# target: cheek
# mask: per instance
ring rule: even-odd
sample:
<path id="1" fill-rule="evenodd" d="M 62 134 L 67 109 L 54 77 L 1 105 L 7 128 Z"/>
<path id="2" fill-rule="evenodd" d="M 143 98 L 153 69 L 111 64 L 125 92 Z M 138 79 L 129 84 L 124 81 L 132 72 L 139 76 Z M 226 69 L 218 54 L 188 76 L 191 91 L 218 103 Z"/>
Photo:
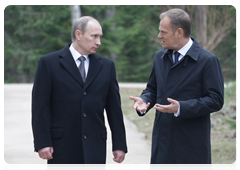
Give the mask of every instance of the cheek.
<path id="1" fill-rule="evenodd" d="M 85 46 L 86 44 L 86 48 L 90 49 L 91 48 L 93 43 L 91 42 L 93 41 L 86 41 Z"/>
<path id="2" fill-rule="evenodd" d="M 168 40 L 168 44 L 171 45 L 175 42 L 173 41 L 175 41 L 173 37 L 170 37 L 166 40 Z"/>

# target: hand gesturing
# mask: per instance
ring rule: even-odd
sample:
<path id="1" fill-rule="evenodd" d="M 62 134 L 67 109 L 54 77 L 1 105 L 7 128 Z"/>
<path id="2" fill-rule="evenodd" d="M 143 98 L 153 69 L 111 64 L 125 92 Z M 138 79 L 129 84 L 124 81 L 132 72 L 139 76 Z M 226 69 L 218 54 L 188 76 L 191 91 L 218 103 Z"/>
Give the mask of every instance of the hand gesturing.
<path id="1" fill-rule="evenodd" d="M 135 102 L 133 107 L 138 111 L 142 112 L 146 111 L 150 104 L 150 103 L 147 104 L 143 101 L 144 100 L 139 97 L 135 97 L 131 96 L 129 98 Z"/>

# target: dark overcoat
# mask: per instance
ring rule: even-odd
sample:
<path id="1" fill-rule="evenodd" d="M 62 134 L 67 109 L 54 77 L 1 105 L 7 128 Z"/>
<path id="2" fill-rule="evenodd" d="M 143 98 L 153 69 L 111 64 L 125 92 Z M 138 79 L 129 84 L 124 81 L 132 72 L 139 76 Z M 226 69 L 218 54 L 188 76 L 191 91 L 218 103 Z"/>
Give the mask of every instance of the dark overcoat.
<path id="1" fill-rule="evenodd" d="M 69 45 L 62 50 L 45 55 L 40 59 L 36 73 L 32 94 L 32 126 L 34 138 L 34 142 L 35 152 L 42 148 L 53 146 L 54 151 L 52 160 L 47 163 L 60 164 L 78 164 L 82 163 L 89 164 L 104 164 L 106 161 L 106 145 L 107 133 L 104 120 L 104 110 L 105 108 L 112 135 L 113 150 L 120 150 L 127 151 L 125 132 L 118 85 L 116 78 L 115 66 L 113 61 L 96 54 L 89 55 L 90 63 L 87 78 L 85 83 L 83 83 L 81 76 L 69 49 Z"/>
<path id="2" fill-rule="evenodd" d="M 141 96 L 146 102 L 152 103 L 147 111 L 157 103 L 165 105 L 171 104 L 167 100 L 168 97 L 179 101 L 180 105 L 180 116 L 176 117 L 172 114 L 156 111 L 152 139 L 152 145 L 151 164 L 173 164 L 177 163 L 182 164 L 206 164 L 211 163 L 210 129 L 211 128 L 210 117 L 210 113 L 220 110 L 222 108 L 224 100 L 224 85 L 222 71 L 218 58 L 211 53 L 205 50 L 192 38 L 193 42 L 192 46 L 182 60 L 174 66 L 172 56 L 172 50 L 162 49 L 156 52 L 150 77 L 146 88 L 143 92 Z M 138 112 L 140 116 L 142 115 Z"/>

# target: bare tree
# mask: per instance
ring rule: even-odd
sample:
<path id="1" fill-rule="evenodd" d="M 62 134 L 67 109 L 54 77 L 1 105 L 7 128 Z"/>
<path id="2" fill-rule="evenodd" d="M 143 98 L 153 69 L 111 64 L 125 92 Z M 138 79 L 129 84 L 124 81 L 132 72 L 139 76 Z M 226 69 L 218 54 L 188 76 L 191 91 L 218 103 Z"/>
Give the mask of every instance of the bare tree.
<path id="1" fill-rule="evenodd" d="M 72 22 L 72 26 L 76 20 L 81 17 L 81 12 L 80 5 L 70 5 L 71 14 Z"/>
<path id="2" fill-rule="evenodd" d="M 204 48 L 212 52 L 225 37 L 236 27 L 236 16 L 232 14 L 232 11 L 231 6 L 209 6 L 208 13 L 209 13 L 208 18 L 208 29 L 207 27 L 208 33 L 208 40 Z"/>
<path id="3" fill-rule="evenodd" d="M 203 47 L 205 47 L 207 43 L 207 6 L 205 5 L 200 5 L 196 6 L 195 18 L 196 32 L 196 39 L 197 39 L 199 44 Z"/>
<path id="4" fill-rule="evenodd" d="M 169 6 L 159 6 L 160 12 L 168 10 L 176 7 L 184 9 L 189 15 L 191 19 L 192 23 L 192 36 L 195 36 L 199 44 L 205 49 L 211 52 L 216 48 L 219 44 L 236 26 L 236 15 L 233 15 L 232 11 L 231 6 L 225 6 L 215 5 L 207 6 L 203 5 L 193 6 L 186 5 L 182 6 L 171 6 L 167 5 Z M 150 25 L 146 29 L 146 33 L 149 37 L 150 41 L 153 42 L 151 46 L 157 49 L 161 48 L 161 41 L 159 41 L 157 37 L 158 33 L 158 29 L 153 27 Z"/>

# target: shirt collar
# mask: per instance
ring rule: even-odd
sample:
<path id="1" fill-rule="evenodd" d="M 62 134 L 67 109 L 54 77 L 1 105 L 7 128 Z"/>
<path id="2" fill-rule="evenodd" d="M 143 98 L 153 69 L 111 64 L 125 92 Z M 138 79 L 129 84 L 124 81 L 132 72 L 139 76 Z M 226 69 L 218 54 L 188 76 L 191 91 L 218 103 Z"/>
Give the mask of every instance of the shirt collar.
<path id="1" fill-rule="evenodd" d="M 74 61 L 77 61 L 80 56 L 82 56 L 78 51 L 74 49 L 73 45 L 71 44 L 69 48 L 70 51 L 74 59 Z M 87 62 L 89 60 L 89 56 L 87 55 L 83 55 L 85 58 Z"/>
<path id="2" fill-rule="evenodd" d="M 187 44 L 181 48 L 178 52 L 183 56 L 185 56 L 188 51 L 191 47 L 193 43 L 192 39 L 190 37 L 189 40 Z"/>

